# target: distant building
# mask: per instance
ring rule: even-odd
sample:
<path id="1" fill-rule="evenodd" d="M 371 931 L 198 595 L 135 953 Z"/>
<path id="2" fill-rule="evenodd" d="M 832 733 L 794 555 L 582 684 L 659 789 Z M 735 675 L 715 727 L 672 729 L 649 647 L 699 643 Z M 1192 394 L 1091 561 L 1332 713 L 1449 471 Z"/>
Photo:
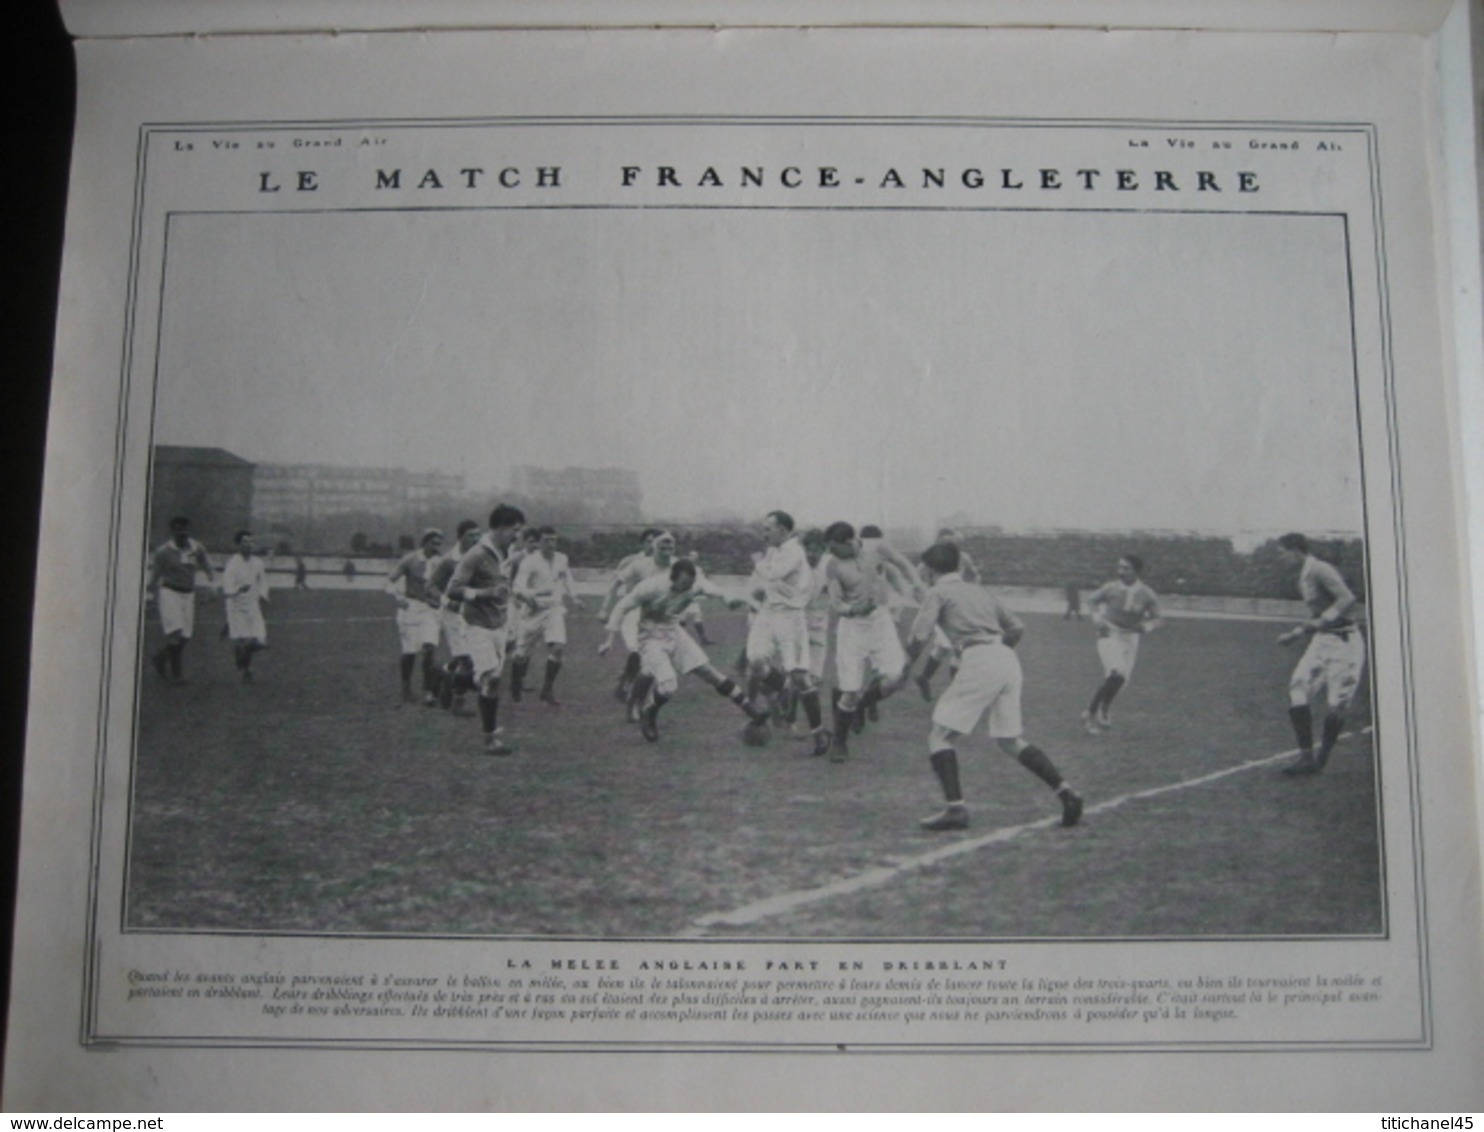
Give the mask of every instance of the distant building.
<path id="1" fill-rule="evenodd" d="M 531 466 L 516 466 L 512 471 L 511 491 L 530 500 L 550 506 L 581 507 L 591 514 L 616 523 L 641 521 L 642 517 L 642 494 L 637 473 L 629 469 L 568 467 L 561 469 L 550 469 Z"/>
<path id="2" fill-rule="evenodd" d="M 466 490 L 463 476 L 385 467 L 351 467 L 311 464 L 258 464 L 253 477 L 253 519 L 259 523 L 297 523 L 349 512 L 395 513 L 433 501 L 461 495 Z"/>
<path id="3" fill-rule="evenodd" d="M 149 541 L 152 548 L 169 539 L 168 521 L 176 515 L 191 518 L 195 536 L 211 551 L 229 548 L 236 531 L 251 525 L 254 508 L 254 464 L 220 448 L 159 445 L 154 447 L 149 510 Z"/>

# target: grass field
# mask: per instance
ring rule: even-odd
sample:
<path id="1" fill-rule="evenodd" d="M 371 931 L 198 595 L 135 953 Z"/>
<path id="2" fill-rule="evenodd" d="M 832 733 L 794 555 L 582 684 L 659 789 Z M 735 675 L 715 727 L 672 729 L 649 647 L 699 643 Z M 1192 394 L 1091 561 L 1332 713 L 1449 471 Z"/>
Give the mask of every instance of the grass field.
<path id="1" fill-rule="evenodd" d="M 1084 734 L 1077 716 L 1101 676 L 1088 625 L 1032 614 L 1019 652 L 1026 672 L 1025 726 L 1089 803 L 1082 826 L 1060 829 L 1058 803 L 1039 782 L 977 734 L 959 752 L 973 824 L 965 834 L 922 834 L 915 822 L 941 804 L 924 748 L 930 708 L 911 687 L 882 706 L 881 723 L 855 739 L 846 765 L 808 757 L 806 744 L 780 733 L 763 749 L 741 744 L 742 715 L 701 683 L 688 679 L 661 718 L 661 742 L 646 743 L 611 696 L 622 656 L 597 657 L 597 619 L 572 618 L 568 659 L 557 688 L 563 707 L 502 701 L 502 723 L 516 757 L 484 757 L 476 720 L 399 702 L 396 635 L 386 595 L 345 591 L 278 592 L 267 609 L 271 649 L 257 657 L 255 685 L 238 682 L 216 602 L 201 602 L 184 686 L 165 686 L 146 665 L 141 680 L 125 919 L 130 928 L 648 938 L 691 936 L 766 938 L 1172 937 L 1376 933 L 1384 930 L 1374 763 L 1367 699 L 1352 708 L 1349 732 L 1323 776 L 1288 779 L 1273 758 L 1292 748 L 1284 688 L 1296 654 L 1273 644 L 1280 625 L 1249 621 L 1175 620 L 1146 642 L 1135 677 L 1116 704 L 1116 729 L 1102 737 Z M 728 667 L 744 634 L 738 615 L 710 613 L 713 661 Z M 157 648 L 159 627 L 150 625 L 144 648 Z"/>

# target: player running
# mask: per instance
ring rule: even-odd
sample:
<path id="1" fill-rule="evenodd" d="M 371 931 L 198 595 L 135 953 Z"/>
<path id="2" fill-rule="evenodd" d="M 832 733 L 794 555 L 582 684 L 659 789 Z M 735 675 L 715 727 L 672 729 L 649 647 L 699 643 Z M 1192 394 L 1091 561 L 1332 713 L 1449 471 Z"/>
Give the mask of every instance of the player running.
<path id="1" fill-rule="evenodd" d="M 832 733 L 823 726 L 819 689 L 811 676 L 807 620 L 804 610 L 814 589 L 814 576 L 801 542 L 794 532 L 794 519 L 785 511 L 772 511 L 763 520 L 763 535 L 769 546 L 755 565 L 751 581 L 751 596 L 759 605 L 749 628 L 746 649 L 749 667 L 748 686 L 749 703 L 755 716 L 765 713 L 764 689 L 772 667 L 785 673 L 804 710 L 814 741 L 813 755 L 827 754 Z"/>
<path id="2" fill-rule="evenodd" d="M 831 603 L 826 573 L 825 536 L 823 530 L 812 528 L 803 533 L 800 540 L 813 575 L 811 593 L 804 610 L 808 634 L 810 676 L 816 687 L 822 687 L 828 653 Z M 786 687 L 779 690 L 783 698 L 781 719 L 793 729 L 796 725 L 799 700 L 793 689 Z M 770 679 L 776 680 L 779 674 L 770 672 Z M 838 701 L 838 689 L 833 694 Z"/>
<path id="3" fill-rule="evenodd" d="M 204 574 L 208 584 L 212 583 L 214 575 L 204 546 L 191 537 L 191 520 L 183 515 L 170 519 L 171 538 L 153 553 L 146 593 L 155 597 L 165 638 L 162 648 L 151 657 L 151 664 L 161 678 L 172 684 L 186 683 L 183 673 L 183 653 L 193 634 L 197 573 Z"/>
<path id="4" fill-rule="evenodd" d="M 705 596 L 724 601 L 733 609 L 744 608 L 745 601 L 730 599 L 701 574 L 693 562 L 684 558 L 671 563 L 665 573 L 646 578 L 626 594 L 613 609 L 606 626 L 606 635 L 598 650 L 600 655 L 607 655 L 626 618 L 636 611 L 639 617 L 637 637 L 642 668 L 635 682 L 637 702 L 643 705 L 639 718 L 642 735 L 651 743 L 658 740 L 658 713 L 677 690 L 679 677 L 691 672 L 732 701 L 756 723 L 760 717 L 749 709 L 745 692 L 713 667 L 701 645 L 679 626 L 682 616 L 698 598 Z"/>
<path id="5" fill-rule="evenodd" d="M 1140 579 L 1145 564 L 1139 556 L 1130 554 L 1119 559 L 1116 567 L 1117 577 L 1097 589 L 1089 598 L 1090 620 L 1097 633 L 1097 651 L 1104 669 L 1104 679 L 1081 718 L 1087 733 L 1098 734 L 1112 727 L 1111 703 L 1131 677 L 1138 655 L 1140 638 L 1163 625 L 1157 594 Z"/>
<path id="6" fill-rule="evenodd" d="M 447 591 L 459 561 L 479 540 L 481 533 L 477 522 L 466 518 L 457 525 L 457 540 L 452 550 L 440 558 L 430 571 L 426 588 L 429 601 L 437 603 L 439 621 L 450 658 L 437 677 L 439 704 L 456 715 L 463 713 L 464 697 L 474 686 L 473 665 L 465 638 L 465 626 L 460 603 L 447 597 Z"/>
<path id="7" fill-rule="evenodd" d="M 1299 748 L 1298 758 L 1283 768 L 1286 775 L 1301 776 L 1322 772 L 1344 728 L 1344 715 L 1359 686 L 1366 659 L 1366 647 L 1355 613 L 1359 603 L 1337 568 L 1313 555 L 1305 535 L 1290 532 L 1278 539 L 1279 555 L 1287 565 L 1299 567 L 1298 582 L 1301 596 L 1312 616 L 1277 638 L 1281 646 L 1307 639 L 1308 643 L 1289 681 L 1289 714 Z M 1314 750 L 1311 701 L 1323 690 L 1328 701 L 1318 753 Z"/>
<path id="8" fill-rule="evenodd" d="M 932 702 L 932 679 L 941 666 L 947 662 L 951 670 L 956 667 L 956 655 L 946 635 L 940 631 L 934 635 L 932 646 L 922 672 L 916 682 L 924 700 Z M 963 537 L 959 531 L 953 528 L 943 528 L 938 533 L 935 545 L 946 545 L 954 547 L 959 553 L 959 573 L 964 581 L 973 584 L 981 583 L 981 574 L 975 562 L 962 546 Z"/>
<path id="9" fill-rule="evenodd" d="M 560 706 L 554 695 L 554 685 L 561 668 L 566 641 L 566 614 L 568 601 L 576 613 L 583 610 L 566 554 L 556 550 L 558 535 L 553 526 L 540 527 L 538 549 L 523 556 L 514 574 L 513 597 L 522 609 L 514 638 L 510 682 L 512 700 L 520 702 L 525 678 L 536 643 L 544 642 L 547 660 L 539 699 L 552 706 Z"/>
<path id="10" fill-rule="evenodd" d="M 653 561 L 653 542 L 664 532 L 661 528 L 649 527 L 641 535 L 642 547 L 640 551 L 621 559 L 599 610 L 599 618 L 605 622 L 617 601 L 647 577 L 659 572 Z M 638 619 L 631 613 L 622 630 L 622 637 L 628 648 L 625 664 L 613 694 L 622 702 L 628 702 L 632 686 L 640 671 L 640 659 L 637 643 Z"/>
<path id="11" fill-rule="evenodd" d="M 955 743 L 972 731 L 987 711 L 989 734 L 1003 750 L 1048 785 L 1061 798 L 1063 826 L 1077 825 L 1083 812 L 1083 801 L 1064 779 L 1044 751 L 1024 740 L 1021 716 L 1022 671 L 1014 648 L 1025 632 L 1023 624 L 987 589 L 962 578 L 958 547 L 942 542 L 925 550 L 922 562 L 931 587 L 910 632 L 907 669 L 929 644 L 936 628 L 944 632 L 960 659 L 956 674 L 934 706 L 929 741 L 930 763 L 943 791 L 946 809 L 919 824 L 931 832 L 967 829 L 970 820 L 961 789 Z M 897 686 L 906 680 L 905 671 Z"/>
<path id="12" fill-rule="evenodd" d="M 435 603 L 430 602 L 426 587 L 431 570 L 442 553 L 442 532 L 429 527 L 421 536 L 419 549 L 406 554 L 393 566 L 383 588 L 395 598 L 397 606 L 396 620 L 400 643 L 400 674 L 403 702 L 417 702 L 411 679 L 421 656 L 423 702 L 426 707 L 437 704 L 435 658 L 440 632 Z"/>
<path id="13" fill-rule="evenodd" d="M 228 634 L 233 644 L 235 664 L 243 683 L 253 683 L 251 665 L 254 653 L 267 647 L 266 628 L 260 604 L 269 600 L 266 572 L 262 558 L 256 555 L 251 532 L 242 529 L 234 538 L 236 552 L 225 566 L 222 577 L 222 590 L 225 600 Z"/>
<path id="14" fill-rule="evenodd" d="M 862 712 L 885 696 L 883 680 L 895 684 L 901 677 L 907 661 L 890 610 L 891 585 L 884 571 L 890 563 L 879 540 L 868 544 L 857 539 L 852 524 L 839 520 L 824 531 L 829 553 L 824 569 L 833 609 L 838 616 L 836 627 L 836 685 L 839 697 L 834 707 L 832 761 L 843 762 L 848 758 L 848 733 L 859 726 Z"/>
<path id="15" fill-rule="evenodd" d="M 449 583 L 447 597 L 461 603 L 465 626 L 464 634 L 478 687 L 477 701 L 486 754 L 505 757 L 515 752 L 499 738 L 498 715 L 500 682 L 507 642 L 507 622 L 510 597 L 510 580 L 507 568 L 512 544 L 516 541 L 526 520 L 522 510 L 502 503 L 491 511 L 488 531 L 461 558 Z"/>

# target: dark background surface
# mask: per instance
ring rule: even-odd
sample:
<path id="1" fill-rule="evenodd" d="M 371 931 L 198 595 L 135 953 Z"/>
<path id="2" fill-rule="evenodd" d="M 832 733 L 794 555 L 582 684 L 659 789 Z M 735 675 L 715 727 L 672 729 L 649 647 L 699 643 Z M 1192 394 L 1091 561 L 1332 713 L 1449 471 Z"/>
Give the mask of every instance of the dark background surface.
<path id="1" fill-rule="evenodd" d="M 4 422 L 3 444 L 5 509 L 4 602 L 0 609 L 0 651 L 5 677 L 0 683 L 4 779 L 0 784 L 0 850 L 5 855 L 0 872 L 0 993 L 8 1003 L 11 932 L 29 661 L 31 617 L 47 409 L 75 90 L 72 49 L 53 0 L 25 0 L 14 8 L 21 26 L 12 41 L 13 123 L 9 183 L 20 190 L 9 196 L 12 244 L 9 311 L 14 363 L 0 387 L 0 421 Z"/>

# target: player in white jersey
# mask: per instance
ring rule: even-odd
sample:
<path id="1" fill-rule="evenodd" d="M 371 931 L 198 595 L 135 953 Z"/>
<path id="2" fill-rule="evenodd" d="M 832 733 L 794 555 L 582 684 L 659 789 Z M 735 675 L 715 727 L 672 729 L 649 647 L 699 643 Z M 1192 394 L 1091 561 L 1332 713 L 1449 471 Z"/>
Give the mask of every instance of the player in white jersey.
<path id="1" fill-rule="evenodd" d="M 945 662 L 952 667 L 956 664 L 957 656 L 947 635 L 940 630 L 935 633 L 923 671 L 917 678 L 917 685 L 924 699 L 932 701 L 932 678 Z M 980 572 L 972 557 L 963 549 L 963 535 L 955 528 L 943 528 L 938 533 L 935 545 L 951 545 L 958 551 L 960 564 L 958 572 L 963 581 L 978 585 L 982 580 Z"/>
<path id="2" fill-rule="evenodd" d="M 813 575 L 811 595 L 805 607 L 805 616 L 808 633 L 810 676 L 817 688 L 823 686 L 828 653 L 831 604 L 826 572 L 824 531 L 812 527 L 803 533 L 800 539 Z M 797 728 L 798 697 L 791 687 L 782 688 L 781 717 L 792 729 Z M 777 679 L 777 673 L 770 673 L 773 679 Z M 832 694 L 838 700 L 838 689 Z"/>
<path id="3" fill-rule="evenodd" d="M 659 528 L 645 528 L 641 535 L 642 547 L 639 552 L 625 557 L 619 563 L 597 615 L 605 621 L 617 601 L 641 581 L 656 572 L 652 559 L 654 540 L 664 532 Z M 622 628 L 622 637 L 628 648 L 625 664 L 613 693 L 618 700 L 627 702 L 631 688 L 640 671 L 640 658 L 637 645 L 638 619 L 632 612 Z"/>
<path id="4" fill-rule="evenodd" d="M 814 588 L 814 576 L 801 542 L 794 534 L 794 519 L 784 511 L 772 511 L 763 520 L 763 535 L 769 547 L 755 565 L 750 584 L 751 597 L 759 604 L 749 629 L 746 649 L 749 666 L 748 699 L 755 716 L 765 710 L 764 688 L 771 668 L 783 671 L 802 705 L 814 740 L 814 755 L 827 753 L 832 735 L 823 725 L 819 688 L 811 676 L 807 619 L 804 611 Z"/>
<path id="5" fill-rule="evenodd" d="M 944 811 L 919 823 L 923 829 L 933 832 L 965 829 L 970 823 L 959 780 L 956 741 L 973 730 L 987 712 L 990 738 L 1006 753 L 1050 787 L 1061 800 L 1063 826 L 1076 825 L 1083 813 L 1083 802 L 1042 749 L 1025 741 L 1021 716 L 1022 671 L 1014 649 L 1024 632 L 1024 626 L 986 587 L 966 581 L 959 572 L 960 553 L 950 542 L 931 546 L 923 555 L 923 566 L 933 584 L 913 625 L 909 647 L 909 665 L 931 641 L 935 629 L 943 629 L 960 660 L 952 682 L 935 704 L 929 740 L 930 764 L 940 784 L 946 804 Z"/>
<path id="6" fill-rule="evenodd" d="M 645 553 L 631 556 L 610 587 L 610 592 L 626 595 L 643 582 L 655 576 L 667 575 L 676 557 L 676 538 L 670 531 L 653 529 L 652 533 L 646 530 L 647 544 Z M 629 651 L 615 695 L 623 699 L 626 706 L 626 717 L 629 722 L 638 721 L 643 696 L 637 680 L 641 669 L 640 618 L 638 611 L 631 606 L 620 623 L 620 636 Z"/>
<path id="7" fill-rule="evenodd" d="M 705 626 L 702 607 L 697 603 L 690 606 L 682 616 L 681 621 L 704 647 L 713 643 L 708 637 Z M 690 550 L 677 555 L 693 562 L 700 571 L 699 557 L 696 551 Z"/>
<path id="8" fill-rule="evenodd" d="M 540 544 L 540 527 L 525 527 L 519 538 L 512 545 L 506 568 L 512 583 L 525 557 L 536 552 Z M 507 651 L 513 648 L 514 642 L 519 638 L 526 609 L 524 603 L 512 600 L 507 612 Z"/>
<path id="9" fill-rule="evenodd" d="M 170 520 L 171 539 L 157 548 L 151 558 L 147 594 L 155 598 L 165 639 L 163 647 L 150 658 L 152 665 L 161 678 L 173 684 L 184 683 L 183 652 L 193 633 L 197 573 L 204 574 L 209 584 L 214 578 L 205 547 L 191 536 L 191 519 L 179 516 Z"/>
<path id="10" fill-rule="evenodd" d="M 1145 563 L 1138 555 L 1130 554 L 1119 558 L 1116 567 L 1117 577 L 1098 588 L 1089 598 L 1090 620 L 1096 632 L 1097 650 L 1105 676 L 1081 717 L 1086 731 L 1097 734 L 1112 727 L 1111 706 L 1114 699 L 1132 676 L 1137 659 L 1141 637 L 1159 628 L 1163 623 L 1158 597 L 1141 578 Z"/>
<path id="11" fill-rule="evenodd" d="M 569 602 L 574 612 L 582 612 L 582 607 L 567 556 L 556 549 L 558 536 L 554 528 L 545 526 L 539 529 L 540 539 L 536 550 L 524 556 L 515 571 L 512 592 L 513 600 L 522 610 L 513 644 L 510 682 L 512 699 L 519 703 L 524 689 L 524 679 L 535 647 L 544 641 L 546 661 L 540 700 L 552 706 L 559 706 L 554 693 L 554 685 L 561 668 L 566 642 L 566 615 Z"/>
<path id="12" fill-rule="evenodd" d="M 672 562 L 665 573 L 654 575 L 640 582 L 619 601 L 608 618 L 606 635 L 598 651 L 604 656 L 611 648 L 625 618 L 636 610 L 640 615 L 638 639 L 641 656 L 641 672 L 635 682 L 643 708 L 640 718 L 641 732 L 650 743 L 658 740 L 658 714 L 678 688 L 679 677 L 692 672 L 757 721 L 759 717 L 748 709 L 746 693 L 730 679 L 722 676 L 711 664 L 701 645 L 679 626 L 685 611 L 702 595 L 725 601 L 731 608 L 740 608 L 746 603 L 728 598 L 702 575 L 693 562 L 683 559 Z"/>
<path id="13" fill-rule="evenodd" d="M 824 532 L 830 556 L 824 562 L 832 607 L 836 615 L 836 687 L 839 694 L 835 704 L 832 761 L 844 761 L 848 756 L 848 732 L 861 728 L 865 709 L 874 706 L 885 694 L 884 682 L 898 682 L 907 662 L 890 610 L 891 585 L 885 573 L 890 561 L 883 553 L 880 539 L 867 543 L 856 538 L 854 528 L 845 521 L 835 522 Z"/>
<path id="14" fill-rule="evenodd" d="M 460 559 L 477 543 L 481 535 L 479 525 L 473 519 L 464 519 L 457 525 L 457 540 L 453 549 L 439 559 L 430 572 L 426 588 L 429 601 L 437 603 L 439 621 L 449 653 L 449 660 L 438 674 L 438 695 L 440 706 L 456 714 L 463 714 L 464 696 L 474 688 L 473 664 L 465 637 L 465 628 L 460 603 L 447 598 L 447 591 Z"/>
<path id="15" fill-rule="evenodd" d="M 681 558 L 669 565 L 669 570 L 645 580 L 625 595 L 608 616 L 607 635 L 597 650 L 601 657 L 609 651 L 625 617 L 636 609 L 640 615 L 640 674 L 635 680 L 641 705 L 640 730 L 652 744 L 659 736 L 659 713 L 680 686 L 680 677 L 691 671 L 757 721 L 757 716 L 747 708 L 745 691 L 711 666 L 711 660 L 697 641 L 680 627 L 681 617 L 702 595 L 724 601 L 732 608 L 742 608 L 745 602 L 730 598 L 710 583 L 689 559 Z"/>
<path id="16" fill-rule="evenodd" d="M 1337 568 L 1313 555 L 1305 535 L 1290 532 L 1278 540 L 1279 554 L 1286 563 L 1299 569 L 1298 585 L 1311 617 L 1278 637 L 1283 646 L 1307 639 L 1306 649 L 1293 671 L 1289 685 L 1289 716 L 1299 747 L 1298 757 L 1283 770 L 1288 775 L 1313 775 L 1324 769 L 1342 732 L 1345 713 L 1359 686 L 1366 658 L 1366 646 L 1355 614 L 1359 603 Z M 1318 752 L 1314 748 L 1311 702 L 1324 692 L 1326 709 Z"/>
<path id="17" fill-rule="evenodd" d="M 400 676 L 404 703 L 416 701 L 411 680 L 421 657 L 423 701 L 426 707 L 437 704 L 435 654 L 439 640 L 440 630 L 435 603 L 430 603 L 426 588 L 429 575 L 442 553 L 442 532 L 431 528 L 422 533 L 419 549 L 405 555 L 392 567 L 383 589 L 395 598 L 397 606 L 396 621 L 400 644 Z"/>
<path id="18" fill-rule="evenodd" d="M 262 558 L 256 555 L 251 532 L 242 529 L 234 538 L 236 552 L 225 566 L 222 578 L 222 591 L 225 599 L 228 633 L 233 645 L 235 664 L 244 683 L 253 683 L 251 664 L 255 652 L 267 647 L 266 628 L 260 604 L 269 600 L 266 572 Z"/>

